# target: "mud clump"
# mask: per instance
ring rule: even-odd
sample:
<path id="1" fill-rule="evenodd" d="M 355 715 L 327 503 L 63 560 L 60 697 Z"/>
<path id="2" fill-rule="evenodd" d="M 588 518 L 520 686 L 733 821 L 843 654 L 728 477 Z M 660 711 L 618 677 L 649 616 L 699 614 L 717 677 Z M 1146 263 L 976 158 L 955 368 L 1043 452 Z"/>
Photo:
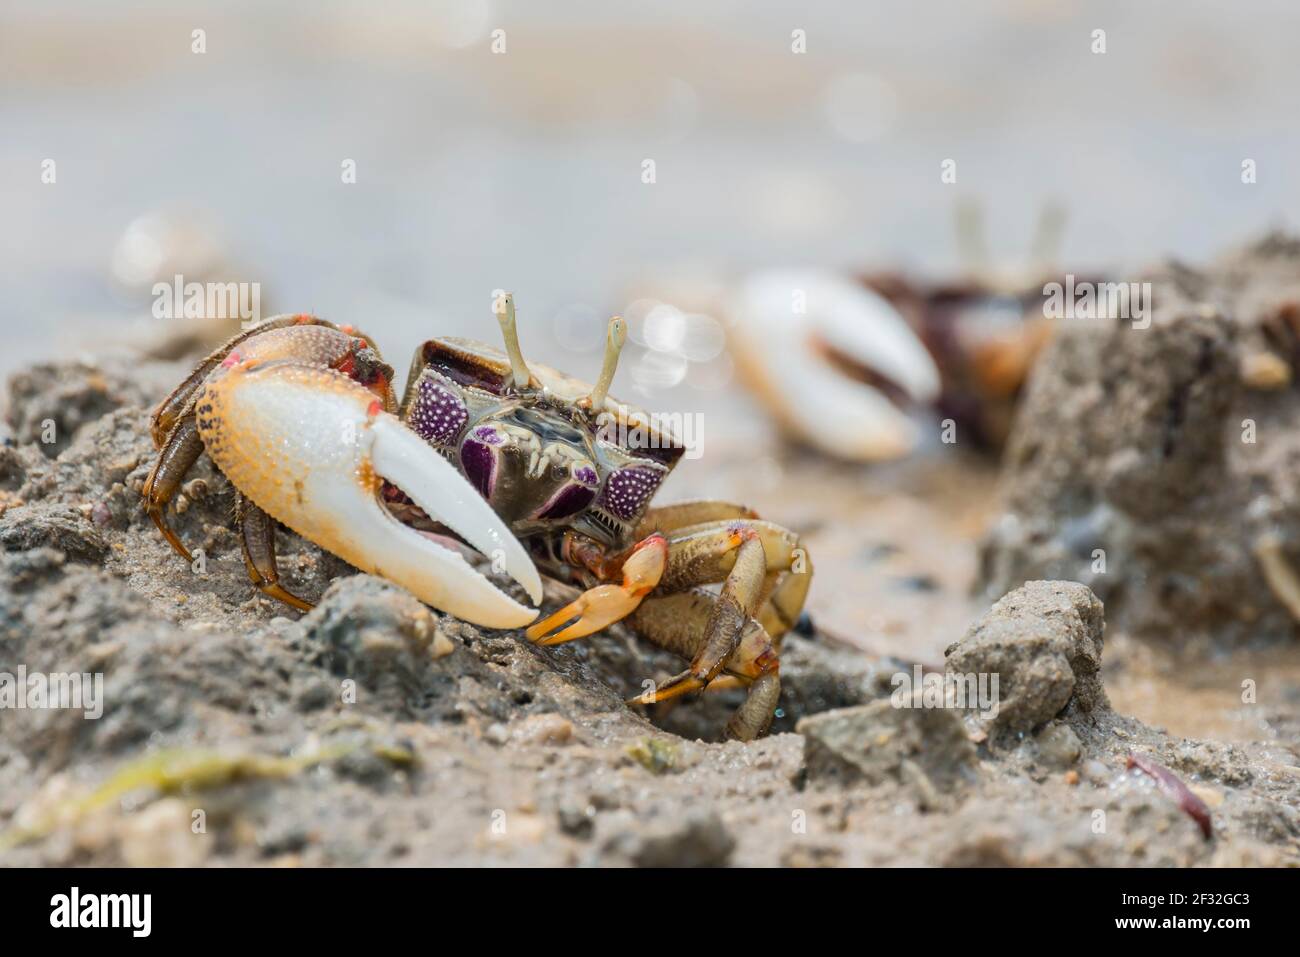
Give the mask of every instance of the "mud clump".
<path id="1" fill-rule="evenodd" d="M 948 649 L 946 678 L 960 678 L 974 671 L 999 674 L 997 709 L 947 696 L 916 709 L 891 700 L 804 718 L 797 728 L 805 738 L 802 780 L 807 797 L 825 793 L 876 794 L 896 809 L 923 815 L 934 828 L 910 847 L 916 858 L 954 866 L 1086 866 L 1281 863 L 1286 855 L 1280 850 L 1299 817 L 1288 807 L 1294 784 L 1260 788 L 1248 768 L 1262 756 L 1237 747 L 1174 738 L 1111 710 L 1101 680 L 1103 606 L 1088 588 L 1075 582 L 1039 581 L 1009 593 Z M 812 846 L 786 855 L 788 863 L 861 863 L 842 847 Z M 1034 781 L 1042 801 L 1025 801 L 1015 782 Z M 1091 824 L 1103 814 L 1111 837 L 1098 837 Z M 843 829 L 853 830 L 852 811 Z"/>
<path id="2" fill-rule="evenodd" d="M 657 868 L 722 867 L 728 863 L 737 843 L 716 812 L 691 811 L 680 817 L 641 824 L 630 819 L 619 820 L 619 829 L 602 840 L 601 848 L 606 859 L 621 860 L 638 867 Z"/>
<path id="3" fill-rule="evenodd" d="M 1227 645 L 1294 636 L 1300 597 L 1300 484 L 1293 462 L 1300 456 L 1300 395 L 1294 385 L 1300 358 L 1300 244 L 1275 235 L 1200 270 L 1169 263 L 1143 278 L 1152 282 L 1150 325 L 1144 328 L 1125 318 L 1064 322 L 1034 370 L 1004 462 L 1001 514 L 982 544 L 980 584 L 990 599 L 1033 579 L 1068 579 L 1087 583 L 1106 604 L 1113 626 L 1148 638 Z"/>
<path id="4" fill-rule="evenodd" d="M 12 446 L 0 444 L 0 492 L 12 492 L 22 485 L 26 477 L 26 468 L 18 451 Z"/>
<path id="5" fill-rule="evenodd" d="M 61 552 L 70 560 L 96 563 L 106 557 L 108 545 L 88 517 L 72 507 L 58 504 L 41 503 L 8 509 L 0 517 L 0 550 L 12 552 L 29 551 L 36 548 L 47 547 Z"/>
<path id="6" fill-rule="evenodd" d="M 1035 735 L 1036 757 L 1050 767 L 1061 769 L 1069 768 L 1079 760 L 1083 750 L 1082 744 L 1078 736 L 1068 723 L 1054 722 L 1045 726 Z"/>
<path id="7" fill-rule="evenodd" d="M 1040 727 L 1067 709 L 1085 714 L 1109 706 L 1100 678 L 1104 623 L 1103 606 L 1087 586 L 1070 582 L 1033 581 L 1003 597 L 956 642 L 946 649 L 946 666 L 948 673 L 997 675 L 998 681 L 997 711 L 990 721 L 992 731 L 1026 732 Z"/>
<path id="8" fill-rule="evenodd" d="M 408 592 L 370 575 L 356 575 L 335 582 L 324 594 L 319 604 L 301 620 L 308 640 L 318 648 L 321 662 L 336 677 L 355 679 L 371 691 L 393 698 L 393 705 L 417 692 L 425 682 L 425 672 L 433 665 L 435 644 L 440 655 L 453 650 L 449 640 L 442 634 L 437 616 Z M 309 689 L 307 703 L 320 692 Z"/>
<path id="9" fill-rule="evenodd" d="M 106 376 L 99 366 L 86 363 L 43 364 L 13 376 L 9 382 L 7 422 L 19 442 L 33 445 L 50 458 L 56 458 L 71 442 L 81 428 L 128 402 L 144 402 L 145 397 L 140 387 L 129 379 Z"/>
<path id="10" fill-rule="evenodd" d="M 914 789 L 923 803 L 931 804 L 931 793 L 952 791 L 961 780 L 968 778 L 975 761 L 975 751 L 958 712 L 950 709 L 900 709 L 886 699 L 863 706 L 833 711 L 804 718 L 797 724 L 797 731 L 805 737 L 804 766 L 809 780 L 851 786 L 862 784 L 869 786 L 896 784 Z"/>

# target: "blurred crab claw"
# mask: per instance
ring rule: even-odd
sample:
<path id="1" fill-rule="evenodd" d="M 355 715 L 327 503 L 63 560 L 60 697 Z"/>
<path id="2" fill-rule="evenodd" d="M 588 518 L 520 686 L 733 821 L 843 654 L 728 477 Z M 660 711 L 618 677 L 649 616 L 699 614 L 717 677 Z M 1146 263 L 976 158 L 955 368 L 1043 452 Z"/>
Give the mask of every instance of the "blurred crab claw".
<path id="1" fill-rule="evenodd" d="M 456 469 L 392 415 L 384 411 L 373 393 L 338 372 L 291 361 L 258 362 L 231 357 L 224 373 L 207 382 L 196 406 L 199 432 L 213 461 L 240 491 L 280 522 L 360 569 L 399 584 L 430 605 L 475 624 L 497 628 L 521 628 L 535 619 L 537 612 L 509 598 L 460 555 L 401 523 L 380 503 L 381 478 L 397 486 L 433 519 L 451 529 L 510 575 L 540 604 L 543 586 L 535 566 L 508 528 Z"/>
<path id="2" fill-rule="evenodd" d="M 733 321 L 730 345 L 742 374 L 761 402 L 786 430 L 828 454 L 853 460 L 872 461 L 901 457 L 913 449 L 921 436 L 916 423 L 902 406 L 934 402 L 940 391 L 940 374 L 932 358 L 904 318 L 881 296 L 836 274 L 811 270 L 760 273 L 741 282 L 730 305 Z"/>

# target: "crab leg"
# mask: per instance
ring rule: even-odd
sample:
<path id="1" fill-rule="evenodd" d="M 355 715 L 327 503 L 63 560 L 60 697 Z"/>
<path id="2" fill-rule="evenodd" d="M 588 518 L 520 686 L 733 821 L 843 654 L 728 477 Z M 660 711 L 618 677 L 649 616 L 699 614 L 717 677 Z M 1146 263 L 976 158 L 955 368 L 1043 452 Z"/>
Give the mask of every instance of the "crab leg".
<path id="1" fill-rule="evenodd" d="M 624 618 L 635 610 L 647 594 L 657 586 L 666 566 L 668 547 L 663 535 L 654 534 L 635 545 L 622 566 L 623 584 L 600 585 L 585 592 L 572 602 L 528 629 L 525 635 L 529 640 L 544 645 L 555 645 L 592 634 Z"/>
<path id="2" fill-rule="evenodd" d="M 676 533 L 689 527 L 735 520 L 758 520 L 758 513 L 745 506 L 718 500 L 692 500 L 649 509 L 638 527 L 638 535 L 647 535 L 654 529 L 667 533 Z M 803 608 L 811 581 L 810 569 L 806 568 L 799 573 L 778 570 L 770 572 L 763 590 L 769 597 L 763 604 L 757 617 L 773 640 L 777 641 L 796 624 Z"/>
<path id="3" fill-rule="evenodd" d="M 637 529 L 637 536 L 643 537 L 656 530 L 666 533 L 671 533 L 686 527 L 717 521 L 744 519 L 752 520 L 758 518 L 758 514 L 748 507 L 726 501 L 701 499 L 685 501 L 648 509 Z"/>
<path id="4" fill-rule="evenodd" d="M 161 446 L 161 451 L 142 489 L 142 496 L 146 511 L 174 550 L 188 562 L 193 560 L 192 555 L 166 521 L 165 509 L 179 487 L 182 480 L 203 452 L 203 444 L 198 432 L 194 415 L 190 414 L 174 423 Z"/>
<path id="5" fill-rule="evenodd" d="M 772 722 L 780 695 L 780 685 L 778 673 L 773 670 L 757 677 L 750 686 L 747 697 L 728 723 L 726 731 L 730 736 L 743 741 L 753 740 L 765 732 Z"/>
<path id="6" fill-rule="evenodd" d="M 631 557 L 623 563 L 624 584 L 596 586 L 527 631 L 528 639 L 545 644 L 555 644 L 592 634 L 632 613 L 649 590 L 657 587 L 660 593 L 679 592 L 700 584 L 725 582 L 722 593 L 717 599 L 710 634 L 715 636 L 714 643 L 692 667 L 692 673 L 709 681 L 728 654 L 744 618 L 757 617 L 776 640 L 796 622 L 810 584 L 811 568 L 805 551 L 801 557 L 805 567 L 794 569 L 800 551 L 798 536 L 773 523 L 743 518 L 732 521 L 706 521 L 674 528 L 681 523 L 708 516 L 750 512 L 742 507 L 719 502 L 703 501 L 667 507 L 657 515 L 671 531 L 662 567 L 656 554 L 652 582 L 642 571 L 650 566 L 648 556 L 635 563 Z M 633 553 L 657 540 L 656 552 L 665 545 L 663 535 L 656 532 L 634 547 Z M 592 569 L 600 579 L 606 577 L 606 572 L 593 563 Z M 579 620 L 555 634 L 550 633 L 575 618 Z"/>
<path id="7" fill-rule="evenodd" d="M 242 550 L 250 579 L 256 587 L 268 596 L 284 602 L 302 611 L 309 611 L 313 605 L 288 591 L 280 584 L 276 559 L 274 519 L 241 494 L 237 493 L 236 508 L 236 519 L 240 529 Z"/>
<path id="8" fill-rule="evenodd" d="M 769 726 L 780 693 L 778 652 L 775 645 L 797 617 L 807 593 L 812 568 L 795 534 L 770 522 L 744 520 L 714 521 L 675 529 L 669 548 L 668 564 L 657 595 L 641 607 L 629 622 L 638 633 L 667 649 L 692 660 L 689 669 L 638 700 L 649 704 L 718 683 L 719 678 L 733 676 L 749 684 L 749 694 L 727 727 L 730 735 L 749 741 Z M 693 586 L 722 580 L 724 586 L 717 597 Z M 704 514 L 710 509 L 698 508 L 680 514 Z"/>
<path id="9" fill-rule="evenodd" d="M 757 618 L 774 642 L 779 640 L 797 619 L 808 590 L 812 572 L 810 559 L 795 534 L 774 523 L 750 520 L 710 522 L 675 530 L 670 542 L 669 563 L 660 586 L 660 592 L 679 592 L 710 582 L 724 581 L 724 586 L 709 617 L 708 644 L 692 662 L 691 673 L 707 681 L 713 678 L 747 617 Z"/>
<path id="10" fill-rule="evenodd" d="M 771 587 L 766 589 L 771 594 L 757 616 L 773 640 L 779 643 L 782 637 L 799 621 L 812 581 L 811 567 L 806 567 L 800 572 L 786 571 L 773 574 Z M 805 564 L 811 564 L 805 555 Z"/>
<path id="11" fill-rule="evenodd" d="M 541 579 L 523 547 L 457 470 L 384 409 L 376 394 L 336 371 L 293 361 L 243 360 L 232 354 L 206 383 L 196 402 L 197 429 L 213 461 L 244 495 L 278 521 L 360 569 L 404 586 L 424 602 L 471 622 L 494 628 L 519 628 L 531 622 L 538 613 L 503 594 L 458 553 L 401 524 L 380 504 L 381 477 L 401 488 L 431 519 L 448 527 L 522 584 L 534 601 L 541 601 Z"/>
<path id="12" fill-rule="evenodd" d="M 694 666 L 655 688 L 652 692 L 632 698 L 628 703 L 648 704 L 665 701 L 706 686 L 709 691 L 736 684 L 749 686 L 747 697 L 728 724 L 728 735 L 750 741 L 766 730 L 772 719 L 780 692 L 778 654 L 765 630 L 756 620 L 750 619 L 743 624 L 735 648 L 726 660 L 723 673 L 709 682 L 697 675 Z M 701 588 L 648 599 L 628 621 L 637 632 L 662 647 L 686 658 L 698 657 L 712 641 L 711 622 L 717 597 Z"/>
<path id="13" fill-rule="evenodd" d="M 664 592 L 684 590 L 693 586 L 724 581 L 736 563 L 737 550 L 750 531 L 762 544 L 767 570 L 786 571 L 793 569 L 800 548 L 798 536 L 777 524 L 759 519 L 708 522 L 676 529 L 669 537 L 669 563 L 662 582 Z"/>
<path id="14" fill-rule="evenodd" d="M 736 548 L 735 562 L 711 611 L 705 630 L 705 642 L 691 663 L 690 674 L 706 683 L 717 676 L 740 642 L 741 629 L 756 611 L 761 603 L 763 585 L 766 575 L 766 559 L 762 543 L 754 530 L 743 527 L 734 531 L 727 541 L 728 546 Z"/>

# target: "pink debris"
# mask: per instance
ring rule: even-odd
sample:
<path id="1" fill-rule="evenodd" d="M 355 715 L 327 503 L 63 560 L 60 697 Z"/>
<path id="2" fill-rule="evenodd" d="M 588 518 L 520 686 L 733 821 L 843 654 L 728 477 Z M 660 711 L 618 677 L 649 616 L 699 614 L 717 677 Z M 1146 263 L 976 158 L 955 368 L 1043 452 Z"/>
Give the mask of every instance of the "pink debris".
<path id="1" fill-rule="evenodd" d="M 1135 767 L 1155 780 L 1160 791 L 1178 804 L 1181 810 L 1195 820 L 1207 840 L 1212 836 L 1212 827 L 1211 814 L 1207 805 L 1171 770 L 1143 756 L 1131 753 L 1127 757 L 1127 766 L 1130 770 Z"/>

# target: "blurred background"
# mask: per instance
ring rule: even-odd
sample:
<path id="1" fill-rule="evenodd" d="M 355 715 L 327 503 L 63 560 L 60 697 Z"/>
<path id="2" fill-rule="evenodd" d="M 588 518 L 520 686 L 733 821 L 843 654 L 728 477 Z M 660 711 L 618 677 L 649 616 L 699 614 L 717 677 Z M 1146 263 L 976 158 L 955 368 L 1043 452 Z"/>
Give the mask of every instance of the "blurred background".
<path id="1" fill-rule="evenodd" d="M 1079 269 L 1123 267 L 1169 253 L 1196 260 L 1275 224 L 1300 201 L 1300 180 L 1284 175 L 1300 152 L 1300 63 L 1294 55 L 1300 8 L 1289 2 L 1072 2 L 785 3 L 766 0 L 624 4 L 511 0 L 397 0 L 388 3 L 4 0 L 0 5 L 0 315 L 5 335 L 0 372 L 112 338 L 125 320 L 149 318 L 150 293 L 124 280 L 149 268 L 151 233 L 140 239 L 138 218 L 152 214 L 181 224 L 190 255 L 229 263 L 228 278 L 260 283 L 266 311 L 312 311 L 366 327 L 397 366 L 430 333 L 489 335 L 491 290 L 513 288 L 529 353 L 584 375 L 595 374 L 604 319 L 643 293 L 720 282 L 764 266 L 895 267 L 940 276 L 960 266 L 952 222 L 958 197 L 981 203 L 994 257 L 1012 263 L 1024 258 L 1038 211 L 1049 201 L 1065 206 L 1064 262 Z M 726 358 L 711 366 L 661 362 L 620 377 L 623 394 L 659 408 L 698 404 L 693 395 L 728 385 Z M 1241 184 L 1242 159 L 1257 161 L 1258 183 Z M 940 163 L 957 160 L 957 184 L 940 183 Z M 57 183 L 41 183 L 43 160 L 56 160 Z M 1106 54 L 1092 53 L 1093 29 L 1106 30 Z M 807 53 L 792 53 L 792 30 L 805 30 Z M 341 163 L 356 162 L 356 183 L 342 183 Z M 643 183 L 643 160 L 655 160 L 655 183 Z M 193 31 L 202 29 L 207 52 L 192 53 Z M 504 31 L 505 54 L 492 53 L 494 30 Z"/>

